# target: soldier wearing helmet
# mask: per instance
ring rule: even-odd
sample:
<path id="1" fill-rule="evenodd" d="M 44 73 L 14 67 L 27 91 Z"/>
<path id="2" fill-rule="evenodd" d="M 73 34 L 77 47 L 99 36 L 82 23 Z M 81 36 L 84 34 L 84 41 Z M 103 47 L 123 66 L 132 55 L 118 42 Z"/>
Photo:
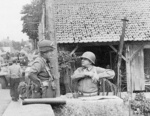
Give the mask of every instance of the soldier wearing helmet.
<path id="1" fill-rule="evenodd" d="M 38 46 L 40 54 L 34 61 L 32 65 L 31 66 L 29 73 L 29 75 L 28 75 L 30 79 L 33 83 L 34 86 L 32 86 L 33 90 L 32 91 L 32 98 L 50 98 L 55 97 L 55 85 L 53 76 L 51 72 L 50 61 L 50 59 L 53 53 L 54 47 L 52 42 L 48 40 L 41 40 L 40 42 L 39 40 Z"/>
<path id="2" fill-rule="evenodd" d="M 80 95 L 83 96 L 94 96 L 98 95 L 98 91 L 97 82 L 98 82 L 100 78 L 113 78 L 115 75 L 114 71 L 110 69 L 106 69 L 99 67 L 94 66 L 96 58 L 95 54 L 93 52 L 87 51 L 86 53 L 85 51 L 81 57 L 81 64 L 82 66 L 75 70 L 74 74 L 71 76 L 72 80 L 76 82 L 78 86 L 77 85 L 77 90 Z"/>

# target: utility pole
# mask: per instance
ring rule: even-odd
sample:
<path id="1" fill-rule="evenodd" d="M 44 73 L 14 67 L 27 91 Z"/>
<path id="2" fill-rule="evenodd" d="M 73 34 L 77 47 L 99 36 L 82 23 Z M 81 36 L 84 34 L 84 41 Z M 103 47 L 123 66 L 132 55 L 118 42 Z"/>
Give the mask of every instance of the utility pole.
<path id="1" fill-rule="evenodd" d="M 120 75 L 120 70 L 122 58 L 122 54 L 124 43 L 125 32 L 126 26 L 126 22 L 129 21 L 125 18 L 121 20 L 123 21 L 122 33 L 120 37 L 120 40 L 118 53 L 118 57 L 117 70 L 117 80 L 118 92 L 118 96 L 121 97 L 121 78 L 120 77 L 121 73 Z"/>
<path id="2" fill-rule="evenodd" d="M 60 89 L 59 76 L 60 78 L 58 63 L 58 57 L 57 46 L 57 42 L 55 34 L 55 26 L 54 17 L 54 13 L 53 9 L 54 1 L 52 0 L 45 0 L 46 10 L 46 14 L 45 12 L 46 17 L 46 21 L 44 22 L 46 22 L 45 29 L 46 27 L 45 31 L 46 35 L 46 39 L 48 39 L 52 41 L 53 41 L 55 47 L 54 54 L 52 57 L 51 61 L 52 65 L 52 72 L 54 76 L 56 85 L 57 90 L 56 88 L 56 97 L 59 97 L 60 95 Z"/>

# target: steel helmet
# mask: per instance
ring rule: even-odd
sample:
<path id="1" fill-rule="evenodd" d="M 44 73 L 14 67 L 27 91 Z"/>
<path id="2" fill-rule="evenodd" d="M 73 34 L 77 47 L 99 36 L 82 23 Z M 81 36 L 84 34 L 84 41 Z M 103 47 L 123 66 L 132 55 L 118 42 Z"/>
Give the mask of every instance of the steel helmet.
<path id="1" fill-rule="evenodd" d="M 85 52 L 84 52 L 81 57 L 81 58 L 85 58 L 89 60 L 94 64 L 95 64 L 96 57 L 94 53 L 89 51 Z"/>
<path id="2" fill-rule="evenodd" d="M 49 40 L 42 40 L 38 42 L 39 51 L 41 52 L 45 52 L 54 50 L 54 47 L 53 42 L 52 42 Z"/>

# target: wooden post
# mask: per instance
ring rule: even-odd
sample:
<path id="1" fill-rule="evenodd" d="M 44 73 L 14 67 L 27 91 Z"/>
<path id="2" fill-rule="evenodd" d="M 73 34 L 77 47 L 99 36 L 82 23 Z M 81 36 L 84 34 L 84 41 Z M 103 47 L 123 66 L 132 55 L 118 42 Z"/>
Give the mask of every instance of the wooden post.
<path id="1" fill-rule="evenodd" d="M 54 1 L 52 0 L 45 0 L 46 10 L 46 39 L 48 39 L 52 41 L 53 41 L 55 47 L 54 54 L 52 57 L 51 61 L 52 67 L 52 72 L 55 78 L 56 88 L 57 88 L 56 91 L 56 97 L 59 97 L 60 95 L 60 87 L 59 80 L 60 74 L 58 70 L 58 58 L 57 45 L 57 41 L 55 35 L 55 25 L 54 18 L 53 14 L 54 15 L 53 11 L 53 7 Z"/>
<path id="2" fill-rule="evenodd" d="M 125 17 L 123 20 L 122 18 L 123 24 L 122 31 L 122 35 L 120 37 L 120 41 L 119 48 L 118 57 L 117 70 L 117 79 L 118 93 L 119 98 L 121 95 L 120 91 L 121 93 L 121 84 L 120 71 L 121 64 L 122 58 L 122 54 L 124 42 L 125 32 L 126 25 L 126 21 L 128 21 Z"/>
<path id="3" fill-rule="evenodd" d="M 42 19 L 42 39 L 45 39 L 45 28 L 46 22 L 45 24 L 46 19 L 45 15 L 46 17 L 45 12 L 45 8 L 46 10 L 45 5 L 45 3 L 43 3 L 42 8 L 43 12 Z"/>
<path id="4" fill-rule="evenodd" d="M 131 71 L 132 73 L 131 68 L 131 62 L 129 60 L 132 53 L 130 52 L 132 52 L 131 49 L 131 45 L 128 45 L 127 43 L 126 48 L 126 57 L 128 60 L 126 63 L 126 71 L 127 85 L 127 91 L 129 98 L 129 116 L 133 116 L 130 114 L 132 113 L 131 110 L 131 106 L 132 92 L 132 82 Z"/>

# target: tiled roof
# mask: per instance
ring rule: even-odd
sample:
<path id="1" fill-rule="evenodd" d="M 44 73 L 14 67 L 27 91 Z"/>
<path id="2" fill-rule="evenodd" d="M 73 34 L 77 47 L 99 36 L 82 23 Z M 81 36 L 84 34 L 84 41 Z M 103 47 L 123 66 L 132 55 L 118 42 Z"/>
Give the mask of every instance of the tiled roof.
<path id="1" fill-rule="evenodd" d="M 129 21 L 127 24 L 126 32 L 125 37 L 125 41 L 145 41 L 150 40 L 150 0 L 96 0 L 96 2 L 80 3 L 65 3 L 55 4 L 55 20 L 56 36 L 58 43 L 70 43 L 103 42 L 108 42 L 119 41 L 122 29 L 122 23 L 121 18 L 122 20 L 125 16 Z"/>

